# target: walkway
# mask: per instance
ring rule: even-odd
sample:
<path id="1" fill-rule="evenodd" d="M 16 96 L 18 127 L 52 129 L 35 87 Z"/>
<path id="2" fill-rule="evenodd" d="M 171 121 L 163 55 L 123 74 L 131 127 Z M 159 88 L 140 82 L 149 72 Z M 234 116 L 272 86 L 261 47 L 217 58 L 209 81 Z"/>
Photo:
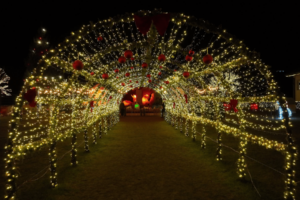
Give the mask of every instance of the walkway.
<path id="1" fill-rule="evenodd" d="M 81 153 L 82 147 L 78 150 L 79 154 L 78 156 L 79 164 L 76 168 L 61 169 L 58 174 L 59 180 L 59 187 L 54 190 L 47 189 L 43 196 L 48 196 L 44 199 L 106 199 L 130 199 L 134 200 L 155 199 L 212 199 L 216 200 L 229 199 L 254 199 L 258 198 L 250 184 L 244 184 L 235 179 L 237 175 L 222 171 L 222 166 L 211 157 L 207 155 L 206 150 L 201 150 L 199 142 L 192 142 L 191 138 L 186 137 L 159 117 L 155 116 L 138 117 L 138 116 L 121 117 L 121 122 L 99 140 L 97 145 L 90 145 L 91 153 Z"/>

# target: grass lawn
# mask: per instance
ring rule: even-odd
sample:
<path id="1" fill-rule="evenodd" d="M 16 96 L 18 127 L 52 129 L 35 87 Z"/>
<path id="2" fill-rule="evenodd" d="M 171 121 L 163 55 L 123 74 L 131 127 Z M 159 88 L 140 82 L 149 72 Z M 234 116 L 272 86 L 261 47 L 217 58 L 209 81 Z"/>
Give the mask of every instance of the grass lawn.
<path id="1" fill-rule="evenodd" d="M 200 135 L 197 136 L 196 142 L 192 141 L 190 137 L 186 137 L 180 132 L 157 116 L 148 116 L 144 117 L 134 116 L 121 117 L 121 121 L 99 140 L 97 145 L 92 145 L 92 138 L 90 133 L 90 153 L 84 153 L 83 145 L 78 148 L 78 157 L 79 165 L 71 168 L 69 153 L 57 163 L 58 177 L 58 187 L 54 189 L 49 189 L 49 173 L 37 180 L 26 184 L 17 192 L 20 199 L 118 199 L 221 199 L 258 199 L 269 200 L 283 199 L 284 183 L 284 177 L 278 173 L 247 158 L 248 167 L 261 198 L 256 192 L 249 178 L 244 182 L 239 181 L 235 170 L 238 154 L 223 147 L 223 161 L 219 162 L 215 160 L 216 143 L 207 139 L 207 148 L 204 150 L 200 148 Z M 17 182 L 21 183 L 47 166 L 48 160 L 48 149 L 46 148 L 38 152 L 31 153 L 23 160 L 19 162 L 19 171 L 21 175 Z M 284 164 L 284 157 L 281 153 L 258 146 L 249 144 L 246 150 L 248 155 L 282 172 Z M 58 158 L 71 149 L 71 139 L 57 143 Z M 238 150 L 238 139 L 224 134 L 223 143 Z M 207 128 L 207 136 L 215 139 L 218 133 L 212 128 Z M 8 118 L 1 118 L 0 129 L 6 131 Z M 1 131 L 1 145 L 4 146 L 7 132 Z M 4 152 L 1 147 L 1 174 L 4 175 L 3 160 Z M 83 133 L 77 137 L 79 145 L 83 140 Z M 0 187 L 4 188 L 5 181 L 1 177 Z M 202 126 L 198 125 L 197 130 L 201 131 Z M 298 170 L 297 179 L 299 180 L 300 169 Z M 0 189 L 1 195 L 5 189 Z"/>

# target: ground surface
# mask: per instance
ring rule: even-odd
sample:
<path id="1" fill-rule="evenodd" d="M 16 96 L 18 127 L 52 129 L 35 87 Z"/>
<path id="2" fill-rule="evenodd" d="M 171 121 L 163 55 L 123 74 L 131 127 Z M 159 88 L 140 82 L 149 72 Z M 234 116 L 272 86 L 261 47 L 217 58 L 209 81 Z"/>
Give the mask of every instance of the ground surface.
<path id="1" fill-rule="evenodd" d="M 215 159 L 216 143 L 207 140 L 207 150 L 200 149 L 200 137 L 194 142 L 157 116 L 148 116 L 144 117 L 134 116 L 121 117 L 120 122 L 98 141 L 97 145 L 90 144 L 90 153 L 84 153 L 83 146 L 78 147 L 78 155 L 79 165 L 75 167 L 70 167 L 70 156 L 66 156 L 58 162 L 58 188 L 50 190 L 48 174 L 40 179 L 26 184 L 17 192 L 20 199 L 114 199 L 199 199 L 203 200 L 210 199 L 246 199 L 282 199 L 284 187 L 283 177 L 269 169 L 247 159 L 248 167 L 252 174 L 254 182 L 262 197 L 258 196 L 249 179 L 244 182 L 239 181 L 235 172 L 238 155 L 230 150 L 223 149 L 223 161 L 218 163 Z M 46 149 L 28 156 L 21 164 L 20 170 L 22 182 L 29 176 L 44 168 L 48 161 Z M 249 146 L 248 154 L 281 171 L 283 164 L 283 157 L 279 152 L 269 151 L 254 145 Z M 58 158 L 70 149 L 70 140 L 58 144 Z M 223 143 L 237 149 L 238 140 L 231 137 L 224 137 Z M 207 135 L 216 138 L 216 133 L 207 129 Z M 83 136 L 78 136 L 79 145 Z"/>

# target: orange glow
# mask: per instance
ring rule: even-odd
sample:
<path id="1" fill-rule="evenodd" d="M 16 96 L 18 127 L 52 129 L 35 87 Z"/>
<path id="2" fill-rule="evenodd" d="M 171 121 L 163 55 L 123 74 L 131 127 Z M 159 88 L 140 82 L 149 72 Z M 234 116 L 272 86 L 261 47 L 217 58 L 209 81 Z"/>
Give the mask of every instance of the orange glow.
<path id="1" fill-rule="evenodd" d="M 124 100 L 123 102 L 125 106 L 129 106 L 133 103 L 132 102 L 128 100 Z"/>
<path id="2" fill-rule="evenodd" d="M 130 96 L 133 98 L 133 102 L 135 103 L 136 102 L 136 98 L 137 98 L 135 94 Z"/>

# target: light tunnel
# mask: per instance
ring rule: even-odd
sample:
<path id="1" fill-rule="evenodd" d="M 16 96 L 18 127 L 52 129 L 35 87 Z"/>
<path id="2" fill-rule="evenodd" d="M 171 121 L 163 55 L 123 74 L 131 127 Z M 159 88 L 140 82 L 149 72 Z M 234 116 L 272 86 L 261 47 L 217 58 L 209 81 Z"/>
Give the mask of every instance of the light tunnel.
<path id="1" fill-rule="evenodd" d="M 17 186 L 17 174 L 15 160 L 41 148 L 49 146 L 51 187 L 57 187 L 56 157 L 55 146 L 58 141 L 69 139 L 72 143 L 72 155 L 71 164 L 76 166 L 76 135 L 86 131 L 90 126 L 94 127 L 93 142 L 97 139 L 95 135 L 99 128 L 105 132 L 110 127 L 119 121 L 119 106 L 124 94 L 134 88 L 145 87 L 155 90 L 162 96 L 166 105 L 166 120 L 177 127 L 184 119 L 185 123 L 192 122 L 191 133 L 195 134 L 195 124 L 202 124 L 215 127 L 219 133 L 218 137 L 217 160 L 222 160 L 222 135 L 230 134 L 240 139 L 240 153 L 237 167 L 238 177 L 242 178 L 246 176 L 245 169 L 245 162 L 246 146 L 252 143 L 284 152 L 290 156 L 286 166 L 287 179 L 284 194 L 288 198 L 295 196 L 294 176 L 295 170 L 296 149 L 292 141 L 289 119 L 287 115 L 279 123 L 266 119 L 258 120 L 254 122 L 249 119 L 261 119 L 260 115 L 251 110 L 251 104 L 257 104 L 263 113 L 271 112 L 276 101 L 280 101 L 284 114 L 286 110 L 285 101 L 280 93 L 269 66 L 263 63 L 257 52 L 251 50 L 240 40 L 223 29 L 201 19 L 179 13 L 169 13 L 155 10 L 130 13 L 84 25 L 51 50 L 37 63 L 36 67 L 25 81 L 19 96 L 17 97 L 10 123 L 9 140 L 6 146 L 6 160 L 7 194 L 6 199 L 13 199 L 15 195 Z M 286 144 L 256 136 L 253 130 L 265 130 L 286 132 L 289 138 Z M 205 148 L 205 131 L 203 131 L 202 143 Z M 223 118 L 226 113 L 231 117 Z"/>

